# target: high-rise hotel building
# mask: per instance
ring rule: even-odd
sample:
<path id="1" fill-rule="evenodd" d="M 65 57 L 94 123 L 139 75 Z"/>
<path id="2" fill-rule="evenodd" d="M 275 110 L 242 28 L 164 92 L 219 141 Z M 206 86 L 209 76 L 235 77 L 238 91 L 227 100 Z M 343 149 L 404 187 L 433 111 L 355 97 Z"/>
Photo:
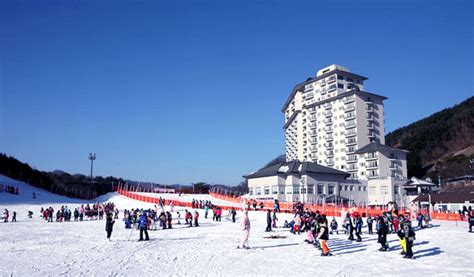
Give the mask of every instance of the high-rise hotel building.
<path id="1" fill-rule="evenodd" d="M 347 67 L 332 65 L 318 71 L 315 78 L 309 78 L 304 82 L 296 85 L 282 109 L 285 116 L 285 122 L 284 126 L 285 134 L 286 160 L 291 161 L 296 160 L 313 162 L 347 172 L 351 175 L 350 179 L 354 181 L 368 186 L 368 203 L 373 204 L 385 202 L 389 199 L 397 202 L 397 195 L 401 194 L 400 186 L 407 177 L 406 164 L 406 151 L 385 146 L 384 117 L 384 101 L 386 97 L 365 91 L 364 83 L 368 78 L 352 73 Z"/>

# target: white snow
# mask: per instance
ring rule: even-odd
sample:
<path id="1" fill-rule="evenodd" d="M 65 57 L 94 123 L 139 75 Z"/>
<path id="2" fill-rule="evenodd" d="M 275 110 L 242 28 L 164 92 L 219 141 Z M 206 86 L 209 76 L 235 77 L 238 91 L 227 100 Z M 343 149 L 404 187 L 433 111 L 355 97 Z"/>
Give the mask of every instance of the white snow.
<path id="1" fill-rule="evenodd" d="M 307 276 L 378 276 L 382 275 L 394 276 L 432 274 L 439 276 L 474 276 L 473 258 L 474 254 L 474 234 L 467 233 L 467 222 L 434 222 L 434 227 L 418 231 L 414 249 L 416 260 L 406 260 L 399 255 L 400 249 L 396 235 L 389 235 L 390 246 L 394 250 L 387 252 L 377 252 L 376 235 L 363 234 L 363 242 L 359 243 L 346 240 L 346 235 L 332 235 L 329 244 L 334 257 L 320 257 L 320 251 L 304 242 L 305 235 L 293 235 L 283 228 L 279 228 L 273 233 L 289 236 L 282 239 L 265 239 L 265 212 L 250 212 L 251 228 L 249 243 L 253 249 L 247 250 L 236 249 L 242 232 L 240 225 L 225 218 L 220 223 L 204 218 L 204 211 L 199 209 L 201 227 L 191 228 L 175 224 L 172 230 L 151 231 L 149 242 L 138 242 L 138 232 L 125 229 L 121 219 L 116 222 L 111 242 L 106 241 L 105 221 L 94 221 L 59 223 L 47 223 L 39 218 L 39 207 L 52 205 L 55 209 L 66 203 L 70 209 L 84 203 L 113 201 L 121 210 L 125 208 L 148 208 L 154 205 L 129 199 L 115 193 L 110 193 L 92 201 L 85 201 L 58 196 L 29 186 L 23 183 L 17 183 L 20 188 L 20 196 L 0 193 L 0 210 L 7 208 L 18 212 L 17 223 L 0 223 L 0 239 L 1 245 L 0 276 L 147 276 Z M 291 219 L 291 214 L 279 214 L 279 225 L 283 224 L 284 219 Z M 26 214 L 29 209 L 35 213 L 33 219 L 28 219 Z M 31 199 L 32 191 L 36 191 L 38 199 Z M 0 183 L 6 178 L 0 175 Z M 131 241 L 127 240 L 132 231 Z M 184 209 L 176 206 L 175 210 Z"/>

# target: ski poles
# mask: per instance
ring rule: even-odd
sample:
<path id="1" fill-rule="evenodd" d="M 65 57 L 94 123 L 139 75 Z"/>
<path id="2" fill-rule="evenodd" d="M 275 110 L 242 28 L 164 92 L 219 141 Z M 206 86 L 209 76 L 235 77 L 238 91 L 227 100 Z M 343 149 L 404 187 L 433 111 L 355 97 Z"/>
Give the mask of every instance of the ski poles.
<path id="1" fill-rule="evenodd" d="M 135 224 L 134 223 L 131 229 L 131 231 L 128 238 L 128 241 L 130 241 L 131 236 L 135 228 Z"/>

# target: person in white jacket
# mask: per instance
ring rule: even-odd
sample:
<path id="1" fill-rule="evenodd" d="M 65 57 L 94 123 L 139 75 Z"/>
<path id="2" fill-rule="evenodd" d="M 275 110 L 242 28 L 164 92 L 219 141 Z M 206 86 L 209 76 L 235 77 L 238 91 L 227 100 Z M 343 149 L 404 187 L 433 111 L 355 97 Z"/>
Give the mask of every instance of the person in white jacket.
<path id="1" fill-rule="evenodd" d="M 241 224 L 243 230 L 243 234 L 240 245 L 236 248 L 245 249 L 249 249 L 250 247 L 246 245 L 248 241 L 250 229 L 250 221 L 248 216 L 248 212 L 249 211 L 245 210 L 242 217 Z"/>

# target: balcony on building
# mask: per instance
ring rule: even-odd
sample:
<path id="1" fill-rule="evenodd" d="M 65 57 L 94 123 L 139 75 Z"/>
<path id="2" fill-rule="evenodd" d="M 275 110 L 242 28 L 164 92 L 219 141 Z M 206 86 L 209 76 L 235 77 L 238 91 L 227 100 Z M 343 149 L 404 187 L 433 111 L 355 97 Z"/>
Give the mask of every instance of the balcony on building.
<path id="1" fill-rule="evenodd" d="M 350 103 L 355 101 L 355 98 L 352 96 L 348 96 L 343 98 L 343 103 L 345 104 Z"/>
<path id="2" fill-rule="evenodd" d="M 348 113 L 344 115 L 344 119 L 346 120 L 355 119 L 355 114 L 353 113 Z"/>
<path id="3" fill-rule="evenodd" d="M 351 130 L 347 130 L 345 133 L 346 138 L 349 137 L 357 136 L 356 135 L 355 129 L 349 129 Z"/>
<path id="4" fill-rule="evenodd" d="M 317 127 L 317 126 L 316 122 L 311 122 L 309 125 L 310 129 L 311 127 L 312 129 Z"/>
<path id="5" fill-rule="evenodd" d="M 372 105 L 368 105 L 366 109 L 367 112 L 374 112 L 374 109 Z"/>
<path id="6" fill-rule="evenodd" d="M 371 173 L 367 175 L 369 179 L 375 179 L 379 177 L 378 173 L 374 173 L 374 174 Z"/>
<path id="7" fill-rule="evenodd" d="M 348 154 L 352 154 L 356 151 L 356 147 L 352 146 L 351 147 L 347 147 L 346 149 L 346 153 Z"/>
<path id="8" fill-rule="evenodd" d="M 326 137 L 326 141 L 332 141 L 333 139 L 333 135 L 332 134 L 328 134 Z"/>
<path id="9" fill-rule="evenodd" d="M 375 138 L 375 133 L 371 132 L 369 132 L 367 136 L 370 138 Z"/>
<path id="10" fill-rule="evenodd" d="M 349 155 L 346 160 L 346 163 L 356 163 L 357 161 L 357 157 L 354 155 Z"/>
<path id="11" fill-rule="evenodd" d="M 355 106 L 354 104 L 350 104 L 345 106 L 344 107 L 344 111 L 347 112 L 355 110 Z"/>
<path id="12" fill-rule="evenodd" d="M 326 147 L 329 151 L 329 149 L 333 149 L 334 147 L 333 143 L 332 142 L 330 143 L 325 144 Z"/>
<path id="13" fill-rule="evenodd" d="M 314 138 L 310 140 L 310 143 L 313 144 L 317 144 L 317 140 Z"/>
<path id="14" fill-rule="evenodd" d="M 357 171 L 358 169 L 357 165 L 353 164 L 351 164 L 347 166 L 346 170 L 349 171 Z"/>
<path id="15" fill-rule="evenodd" d="M 356 123 L 354 122 L 346 122 L 344 125 L 346 129 L 352 128 L 356 127 Z"/>
<path id="16" fill-rule="evenodd" d="M 327 159 L 325 160 L 327 165 L 329 166 L 333 166 L 334 164 L 334 160 L 332 159 Z"/>
<path id="17" fill-rule="evenodd" d="M 398 169 L 398 168 L 396 163 L 392 161 L 389 167 L 390 169 L 394 170 Z"/>
<path id="18" fill-rule="evenodd" d="M 332 151 L 327 151 L 325 152 L 327 157 L 329 158 L 330 157 L 334 157 L 334 152 Z"/>
<path id="19" fill-rule="evenodd" d="M 328 133 L 332 133 L 333 132 L 333 128 L 331 127 L 328 127 L 324 128 L 325 132 Z"/>
<path id="20" fill-rule="evenodd" d="M 311 114 L 313 115 L 309 116 L 309 120 L 311 121 L 315 121 L 317 118 L 315 114 Z"/>
<path id="21" fill-rule="evenodd" d="M 375 153 L 367 153 L 365 157 L 365 158 L 367 161 L 370 160 L 374 160 L 378 158 L 378 155 Z"/>
<path id="22" fill-rule="evenodd" d="M 327 81 L 328 85 L 330 83 L 332 83 L 336 81 L 336 75 L 333 75 L 329 77 Z"/>
<path id="23" fill-rule="evenodd" d="M 357 142 L 356 138 L 350 138 L 346 140 L 346 145 L 348 146 L 357 144 Z"/>
<path id="24" fill-rule="evenodd" d="M 368 124 L 367 127 L 367 129 L 372 130 L 376 127 L 372 124 Z"/>
<path id="25" fill-rule="evenodd" d="M 368 121 L 373 121 L 374 120 L 374 116 L 370 115 L 369 115 L 366 117 Z"/>
<path id="26" fill-rule="evenodd" d="M 373 169 L 377 169 L 378 167 L 378 163 L 375 161 L 371 161 L 373 162 L 367 162 L 366 165 L 366 169 L 368 170 Z"/>
<path id="27" fill-rule="evenodd" d="M 316 136 L 317 134 L 316 130 L 311 130 L 310 133 L 311 136 Z"/>
<path id="28" fill-rule="evenodd" d="M 324 121 L 325 124 L 328 125 L 332 125 L 333 121 L 332 122 L 332 118 L 326 118 Z"/>
<path id="29" fill-rule="evenodd" d="M 330 117 L 334 114 L 329 110 L 327 111 L 325 111 L 324 114 L 326 117 Z"/>
<path id="30" fill-rule="evenodd" d="M 332 108 L 332 104 L 328 103 L 326 103 L 322 106 L 326 109 L 331 109 Z"/>

